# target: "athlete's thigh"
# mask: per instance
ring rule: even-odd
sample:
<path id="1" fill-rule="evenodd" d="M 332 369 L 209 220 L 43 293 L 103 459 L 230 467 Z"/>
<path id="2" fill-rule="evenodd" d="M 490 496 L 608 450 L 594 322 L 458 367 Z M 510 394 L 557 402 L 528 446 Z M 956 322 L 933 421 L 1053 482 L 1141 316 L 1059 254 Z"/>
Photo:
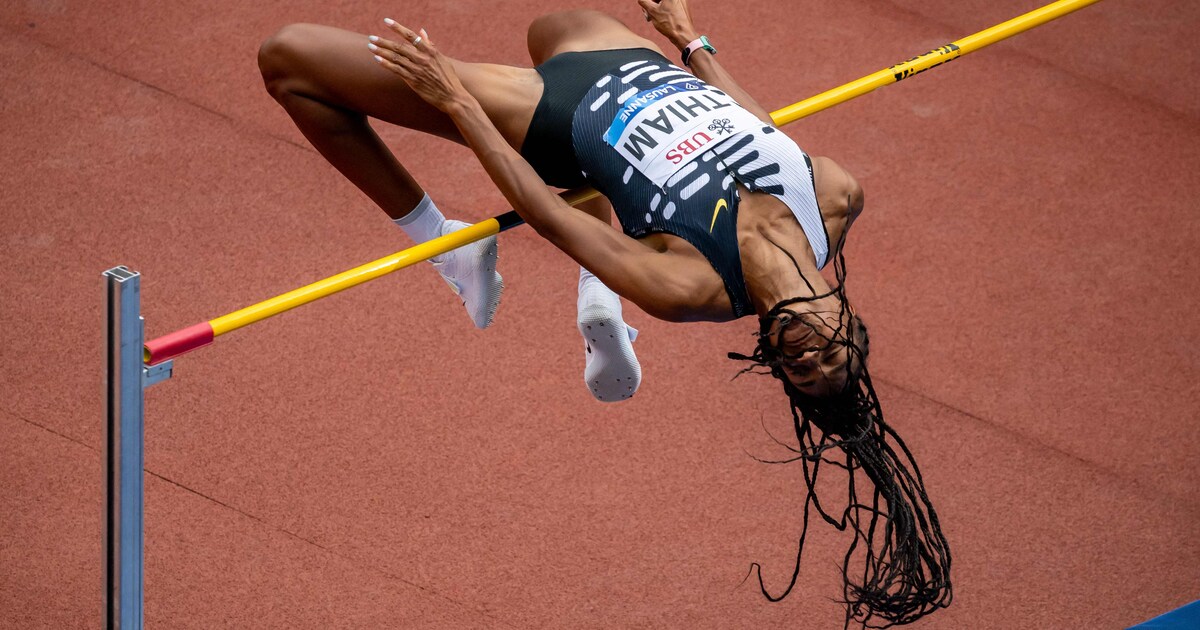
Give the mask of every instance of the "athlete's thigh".
<path id="1" fill-rule="evenodd" d="M 562 52 L 603 50 L 642 47 L 661 52 L 655 43 L 634 33 L 624 23 L 612 16 L 595 10 L 569 10 L 549 14 L 538 18 L 530 25 L 527 40 L 530 55 L 534 64 L 540 64 L 551 57 Z"/>
<path id="2" fill-rule="evenodd" d="M 264 55 L 273 46 L 287 68 L 287 79 L 295 84 L 288 89 L 328 104 L 358 112 L 390 123 L 425 132 L 462 143 L 462 139 L 452 120 L 442 112 L 424 101 L 398 76 L 377 64 L 367 46 L 368 36 L 332 27 L 308 24 L 295 24 L 284 28 L 264 45 Z M 485 112 L 510 143 L 520 146 L 541 93 L 541 80 L 535 71 L 496 64 L 470 63 L 451 59 L 464 87 L 479 101 Z M 453 47 L 453 42 L 439 41 L 440 48 Z M 394 34 L 380 33 L 384 38 Z"/>

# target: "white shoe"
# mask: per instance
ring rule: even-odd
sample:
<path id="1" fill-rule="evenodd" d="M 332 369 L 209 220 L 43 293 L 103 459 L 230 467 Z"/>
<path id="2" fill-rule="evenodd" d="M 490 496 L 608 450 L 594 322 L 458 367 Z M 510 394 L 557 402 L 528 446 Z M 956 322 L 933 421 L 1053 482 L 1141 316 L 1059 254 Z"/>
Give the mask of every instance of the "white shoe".
<path id="1" fill-rule="evenodd" d="M 440 260 L 432 264 L 444 280 L 461 299 L 472 321 L 477 328 L 483 329 L 491 324 L 497 310 L 503 288 L 503 279 L 496 270 L 497 258 L 497 237 L 493 236 L 464 246 L 440 256 Z M 442 236 L 471 225 L 460 221 L 447 220 L 442 227 Z"/>
<path id="2" fill-rule="evenodd" d="M 641 381 L 641 369 L 632 347 L 632 343 L 638 334 L 637 330 L 624 323 L 619 311 L 603 304 L 593 303 L 582 308 L 578 314 L 577 325 L 585 341 L 586 360 L 584 377 L 585 383 L 596 399 L 603 402 L 615 402 L 630 398 L 637 391 Z"/>

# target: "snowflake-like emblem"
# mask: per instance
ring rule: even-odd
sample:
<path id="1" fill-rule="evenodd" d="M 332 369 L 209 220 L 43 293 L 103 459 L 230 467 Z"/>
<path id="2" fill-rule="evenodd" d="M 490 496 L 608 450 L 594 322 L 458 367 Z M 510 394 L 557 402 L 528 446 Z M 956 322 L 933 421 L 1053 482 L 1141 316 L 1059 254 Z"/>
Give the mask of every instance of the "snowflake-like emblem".
<path id="1" fill-rule="evenodd" d="M 719 135 L 726 133 L 730 133 L 734 130 L 731 121 L 727 118 L 713 120 L 715 121 L 707 127 L 710 131 L 714 131 Z"/>

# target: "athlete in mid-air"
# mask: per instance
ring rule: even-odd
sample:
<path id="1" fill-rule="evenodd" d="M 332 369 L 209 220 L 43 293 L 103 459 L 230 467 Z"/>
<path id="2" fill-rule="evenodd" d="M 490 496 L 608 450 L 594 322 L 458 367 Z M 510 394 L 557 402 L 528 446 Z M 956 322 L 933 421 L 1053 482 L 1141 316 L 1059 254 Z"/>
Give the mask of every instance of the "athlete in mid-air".
<path id="1" fill-rule="evenodd" d="M 628 399 L 637 389 L 642 375 L 631 345 L 636 333 L 623 322 L 619 295 L 656 318 L 672 321 L 729 321 L 753 314 L 759 317 L 759 344 L 751 356 L 736 355 L 782 380 L 792 406 L 810 502 L 828 522 L 861 531 L 864 569 L 846 577 L 847 620 L 904 623 L 949 603 L 949 552 L 910 455 L 883 420 L 866 370 L 867 330 L 845 299 L 841 248 L 848 230 L 863 207 L 863 191 L 851 175 L 829 158 L 807 156 L 717 62 L 713 45 L 694 26 L 686 0 L 637 0 L 645 17 L 681 54 L 679 65 L 669 61 L 655 43 L 635 34 L 617 19 L 595 11 L 563 11 L 535 19 L 527 36 L 534 69 L 458 61 L 444 55 L 427 34 L 386 19 L 387 36 L 367 36 L 319 25 L 288 25 L 264 43 L 258 60 L 269 91 L 323 156 L 375 202 L 416 241 L 426 241 L 467 225 L 448 220 L 372 130 L 369 117 L 425 132 L 471 147 L 489 176 L 526 223 L 581 265 L 577 324 L 585 340 L 585 383 L 598 400 Z M 432 263 L 460 297 L 477 328 L 490 325 L 504 284 L 496 269 L 497 243 L 493 237 L 440 256 Z M 812 480 L 823 461 L 860 471 L 875 487 L 875 502 L 859 502 L 850 483 L 849 504 L 840 516 L 828 513 L 816 497 Z M 574 208 L 548 187 L 593 187 L 604 196 Z M 832 285 L 819 271 L 832 261 L 838 273 Z M 622 231 L 610 225 L 615 210 Z"/>

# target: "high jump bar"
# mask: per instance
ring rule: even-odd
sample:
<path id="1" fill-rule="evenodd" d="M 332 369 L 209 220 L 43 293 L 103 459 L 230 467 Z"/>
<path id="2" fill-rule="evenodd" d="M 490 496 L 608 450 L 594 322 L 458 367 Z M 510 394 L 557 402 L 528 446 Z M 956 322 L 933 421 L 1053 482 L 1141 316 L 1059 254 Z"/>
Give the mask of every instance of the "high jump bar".
<path id="1" fill-rule="evenodd" d="M 523 223 L 516 211 L 510 211 L 481 222 L 220 317 L 190 326 L 144 343 L 143 361 L 147 364 L 154 365 L 212 342 L 216 337 L 428 259 L 517 226 Z M 782 126 L 920 73 L 1093 4 L 1100 0 L 1059 0 L 1035 10 L 794 104 L 770 113 L 776 125 Z M 588 187 L 560 193 L 567 203 L 573 206 L 600 195 Z"/>

